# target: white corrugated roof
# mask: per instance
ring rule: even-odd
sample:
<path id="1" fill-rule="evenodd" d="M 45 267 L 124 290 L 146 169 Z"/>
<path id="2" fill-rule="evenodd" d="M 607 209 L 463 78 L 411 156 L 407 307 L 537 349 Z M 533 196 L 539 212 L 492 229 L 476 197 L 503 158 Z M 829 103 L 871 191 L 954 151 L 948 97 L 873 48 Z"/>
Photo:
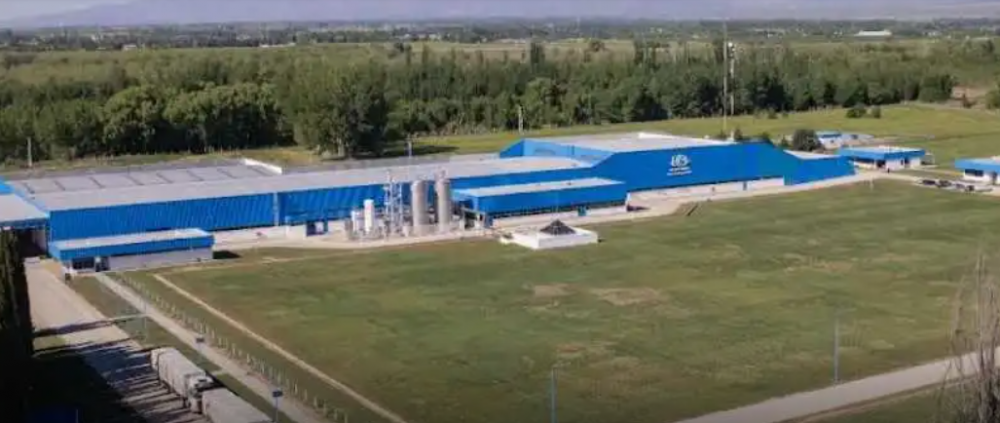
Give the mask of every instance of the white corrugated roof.
<path id="1" fill-rule="evenodd" d="M 525 193 L 539 192 L 560 190 L 576 188 L 583 188 L 616 185 L 622 184 L 621 182 L 602 178 L 584 178 L 578 179 L 549 182 L 498 186 L 458 190 L 455 193 L 478 197 Z"/>
<path id="2" fill-rule="evenodd" d="M 843 149 L 845 150 L 862 152 L 881 153 L 913 152 L 919 152 L 924 150 L 917 148 L 894 146 L 859 146 L 857 147 L 850 147 Z"/>
<path id="3" fill-rule="evenodd" d="M 531 138 L 531 140 L 616 152 L 624 152 L 701 147 L 733 144 L 733 142 L 677 136 L 668 134 L 647 132 L 634 132 L 632 133 L 623 133 L 581 136 L 575 136 L 544 138 Z"/>
<path id="4" fill-rule="evenodd" d="M 35 220 L 46 219 L 48 215 L 24 199 L 14 194 L 8 194 L 4 195 L 0 195 L 0 225 L 7 223 L 11 223 Z"/>
<path id="5" fill-rule="evenodd" d="M 390 170 L 394 180 L 402 182 L 420 179 L 431 180 L 443 172 L 449 178 L 470 177 L 588 167 L 589 165 L 569 158 L 553 157 L 520 157 L 519 158 L 491 159 L 394 167 L 315 172 L 254 178 L 193 182 L 147 187 L 141 186 L 82 191 L 40 193 L 33 197 L 51 211 L 93 208 L 120 205 L 138 204 L 262 194 L 353 186 L 378 185 L 386 183 Z"/>
<path id="6" fill-rule="evenodd" d="M 85 248 L 89 248 L 139 244 L 144 243 L 173 240 L 200 238 L 211 235 L 204 230 L 193 228 L 195 229 L 184 229 L 142 233 L 103 237 L 59 241 L 54 243 L 57 249 L 62 250 L 75 250 Z"/>

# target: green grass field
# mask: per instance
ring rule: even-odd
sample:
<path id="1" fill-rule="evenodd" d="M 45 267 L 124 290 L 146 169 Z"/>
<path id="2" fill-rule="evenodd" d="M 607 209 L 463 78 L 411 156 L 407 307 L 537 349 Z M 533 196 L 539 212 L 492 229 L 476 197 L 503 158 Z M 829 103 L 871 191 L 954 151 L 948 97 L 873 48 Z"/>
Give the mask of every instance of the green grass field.
<path id="1" fill-rule="evenodd" d="M 995 245 L 999 239 L 993 231 L 1000 207 L 997 199 L 880 182 L 784 196 L 707 204 L 696 215 L 600 226 L 601 245 L 556 252 L 533 252 L 488 241 L 438 244 L 391 251 L 316 255 L 291 262 L 259 262 L 259 257 L 233 260 L 223 267 L 169 273 L 165 276 L 335 377 L 414 422 L 476 422 L 545 420 L 550 369 L 556 365 L 559 419 L 576 422 L 607 421 L 664 422 L 830 384 L 834 315 L 841 309 L 842 379 L 856 378 L 942 357 L 948 353 L 948 328 L 957 281 L 969 271 L 979 246 Z M 154 290 L 166 290 L 147 275 L 136 274 Z"/>

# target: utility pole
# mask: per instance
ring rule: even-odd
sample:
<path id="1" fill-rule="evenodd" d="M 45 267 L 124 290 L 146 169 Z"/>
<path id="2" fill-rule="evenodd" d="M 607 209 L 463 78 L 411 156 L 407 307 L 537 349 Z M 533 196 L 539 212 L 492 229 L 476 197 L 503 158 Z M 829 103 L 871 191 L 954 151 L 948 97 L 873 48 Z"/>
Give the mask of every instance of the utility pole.
<path id="1" fill-rule="evenodd" d="M 835 384 L 839 383 L 839 367 L 840 331 L 839 323 L 840 317 L 840 309 L 838 308 L 835 312 L 834 331 L 833 354 L 833 383 Z"/>
<path id="2" fill-rule="evenodd" d="M 723 133 L 728 135 L 728 113 L 726 109 L 725 103 L 729 96 L 729 74 L 728 58 L 729 54 L 728 37 L 728 29 L 727 20 L 723 20 L 723 69 L 723 88 L 724 92 L 722 104 L 723 114 Z"/>
<path id="3" fill-rule="evenodd" d="M 27 141 L 27 159 L 28 167 L 31 168 L 33 167 L 33 156 L 32 149 L 33 151 L 32 138 L 28 136 Z"/>
<path id="4" fill-rule="evenodd" d="M 524 123 L 523 108 L 521 105 L 518 105 L 518 130 L 519 134 L 523 135 L 523 127 Z"/>
<path id="5" fill-rule="evenodd" d="M 553 365 L 550 370 L 550 423 L 557 423 L 556 404 L 556 380 L 555 365 Z"/>

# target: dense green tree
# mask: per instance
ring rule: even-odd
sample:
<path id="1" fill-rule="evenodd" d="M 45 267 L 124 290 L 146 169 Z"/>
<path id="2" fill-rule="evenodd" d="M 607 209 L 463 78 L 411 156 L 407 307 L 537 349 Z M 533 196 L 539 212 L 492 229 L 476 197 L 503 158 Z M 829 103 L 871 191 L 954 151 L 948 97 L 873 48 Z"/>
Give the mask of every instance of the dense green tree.
<path id="1" fill-rule="evenodd" d="M 798 129 L 793 134 L 789 148 L 798 151 L 815 151 L 822 148 L 815 131 L 810 129 Z"/>
<path id="2" fill-rule="evenodd" d="M 730 102 L 723 98 L 721 66 L 722 41 L 708 47 L 683 42 L 672 48 L 653 37 L 636 43 L 632 56 L 612 48 L 578 54 L 558 53 L 540 34 L 524 51 L 523 61 L 505 54 L 494 56 L 480 50 L 470 55 L 459 50 L 435 51 L 426 43 L 417 54 L 405 42 L 380 48 L 350 47 L 350 55 L 330 57 L 310 48 L 178 51 L 167 50 L 124 56 L 97 56 L 68 60 L 67 69 L 95 68 L 89 76 L 59 75 L 51 70 L 63 65 L 42 55 L 3 59 L 21 73 L 28 67 L 46 70 L 33 82 L 0 75 L 0 161 L 24 161 L 28 139 L 33 139 L 35 158 L 187 151 L 200 152 L 249 148 L 295 142 L 324 154 L 343 157 L 379 154 L 396 141 L 411 136 L 509 130 L 517 127 L 518 107 L 523 108 L 527 128 L 583 124 L 638 122 L 668 118 L 719 116 Z M 773 43 L 738 42 L 738 68 L 729 82 L 735 114 L 778 114 L 819 108 L 890 104 L 910 100 L 945 101 L 954 86 L 953 63 L 973 63 L 984 68 L 1000 64 L 1000 56 L 982 44 L 941 42 L 925 54 L 895 46 L 846 45 L 820 51 Z M 472 32 L 461 37 L 483 37 Z"/>

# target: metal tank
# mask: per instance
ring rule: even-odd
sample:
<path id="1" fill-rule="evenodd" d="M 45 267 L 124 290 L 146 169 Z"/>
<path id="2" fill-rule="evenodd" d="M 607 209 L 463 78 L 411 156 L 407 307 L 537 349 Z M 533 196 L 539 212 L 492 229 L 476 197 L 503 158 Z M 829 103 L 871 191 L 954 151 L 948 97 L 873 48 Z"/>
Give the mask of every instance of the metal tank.
<path id="1" fill-rule="evenodd" d="M 428 198 L 428 189 L 429 185 L 427 181 L 422 180 L 418 180 L 411 183 L 411 212 L 413 231 L 414 235 L 424 235 L 427 231 L 427 227 L 430 222 Z"/>
<path id="2" fill-rule="evenodd" d="M 351 210 L 350 217 L 350 227 L 348 231 L 351 234 L 357 234 L 361 233 L 364 229 L 364 222 L 363 211 L 359 209 L 354 209 L 356 210 Z"/>
<path id="3" fill-rule="evenodd" d="M 452 211 L 451 183 L 449 179 L 445 178 L 440 178 L 436 181 L 435 188 L 437 196 L 437 203 L 436 207 L 438 220 L 438 231 L 442 233 L 450 231 L 453 218 Z"/>
<path id="4" fill-rule="evenodd" d="M 366 199 L 363 203 L 363 207 L 364 229 L 365 233 L 369 233 L 373 232 L 376 224 L 375 219 L 375 204 L 373 199 Z"/>

